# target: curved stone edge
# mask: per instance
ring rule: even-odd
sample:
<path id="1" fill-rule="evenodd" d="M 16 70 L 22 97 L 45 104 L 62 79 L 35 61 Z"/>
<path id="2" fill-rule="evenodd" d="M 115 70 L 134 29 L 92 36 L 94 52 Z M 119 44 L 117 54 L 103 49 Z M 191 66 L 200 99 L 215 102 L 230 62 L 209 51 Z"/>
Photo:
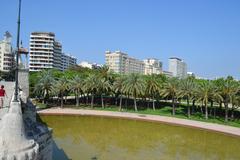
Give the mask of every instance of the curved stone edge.
<path id="1" fill-rule="evenodd" d="M 11 101 L 9 112 L 4 115 L 2 120 L 2 124 L 0 127 L 0 157 L 1 160 L 35 160 L 38 158 L 39 146 L 34 140 L 30 140 L 26 137 L 25 132 L 25 128 L 22 116 L 21 104 L 20 100 L 19 102 L 15 102 Z"/>
<path id="2" fill-rule="evenodd" d="M 134 113 L 106 111 L 89 110 L 81 109 L 68 109 L 70 108 L 64 109 L 57 108 L 53 108 L 51 109 L 47 109 L 36 112 L 40 115 L 71 115 L 75 116 L 79 115 L 86 116 L 100 116 L 117 118 L 121 118 L 138 120 L 154 122 L 158 122 L 163 123 L 180 126 L 188 127 L 197 129 L 201 129 L 205 130 L 219 133 L 236 137 L 240 138 L 240 128 L 229 126 L 219 124 L 204 122 L 185 119 L 156 115 L 142 114 Z"/>

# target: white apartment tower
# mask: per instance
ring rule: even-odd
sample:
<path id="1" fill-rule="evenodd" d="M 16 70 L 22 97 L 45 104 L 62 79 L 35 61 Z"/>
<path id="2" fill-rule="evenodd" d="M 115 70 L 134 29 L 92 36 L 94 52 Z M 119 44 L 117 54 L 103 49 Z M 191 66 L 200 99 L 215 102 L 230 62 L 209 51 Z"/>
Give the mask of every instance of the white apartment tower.
<path id="1" fill-rule="evenodd" d="M 4 39 L 0 41 L 0 71 L 7 72 L 9 72 L 12 68 L 13 70 L 14 62 L 14 53 L 12 47 L 12 43 L 11 45 L 12 38 L 11 34 L 7 31 L 4 35 Z"/>
<path id="2" fill-rule="evenodd" d="M 152 58 L 148 58 L 150 59 L 146 59 L 144 60 L 145 68 L 144 73 L 145 75 L 158 74 L 162 73 L 162 64 L 158 59 Z"/>
<path id="3" fill-rule="evenodd" d="M 74 57 L 68 54 L 62 54 L 61 57 L 61 70 L 63 71 L 69 68 L 69 67 L 77 65 L 77 59 Z"/>
<path id="4" fill-rule="evenodd" d="M 29 70 L 32 71 L 40 71 L 43 69 L 47 69 L 54 68 L 54 59 L 56 58 L 54 58 L 56 54 L 54 53 L 56 50 L 55 44 L 56 46 L 55 39 L 55 34 L 50 32 L 32 32 L 30 36 L 30 42 L 29 61 Z"/>
<path id="5" fill-rule="evenodd" d="M 109 68 L 111 70 L 115 72 L 115 73 L 124 74 L 133 73 L 137 73 L 144 74 L 144 65 L 143 61 L 141 61 L 137 59 L 129 57 L 127 54 L 120 51 L 110 52 L 112 51 L 106 51 L 105 54 L 105 58 L 106 64 Z"/>
<path id="6" fill-rule="evenodd" d="M 40 71 L 43 69 L 49 69 L 54 68 L 63 71 L 72 65 L 76 65 L 76 58 L 72 57 L 73 56 L 63 54 L 62 51 L 62 44 L 59 42 L 55 40 L 55 34 L 51 32 L 32 32 L 30 38 L 30 43 L 29 64 L 29 70 L 32 71 Z"/>
<path id="7" fill-rule="evenodd" d="M 172 72 L 173 76 L 174 77 L 183 78 L 187 77 L 187 65 L 182 59 L 175 57 L 171 57 L 173 58 L 169 58 L 169 72 Z"/>

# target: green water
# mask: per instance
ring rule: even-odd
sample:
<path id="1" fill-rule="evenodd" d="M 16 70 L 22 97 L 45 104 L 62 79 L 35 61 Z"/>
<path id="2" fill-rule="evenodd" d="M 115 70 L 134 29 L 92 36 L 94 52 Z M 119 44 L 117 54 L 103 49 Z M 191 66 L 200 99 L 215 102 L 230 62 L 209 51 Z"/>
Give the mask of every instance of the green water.
<path id="1" fill-rule="evenodd" d="M 122 119 L 86 116 L 41 116 L 41 119 L 53 129 L 54 145 L 54 152 L 53 154 L 54 160 L 65 160 L 69 159 L 78 160 L 240 160 L 240 138 L 232 137 L 217 133 L 202 130 L 157 123 L 139 121 Z"/>

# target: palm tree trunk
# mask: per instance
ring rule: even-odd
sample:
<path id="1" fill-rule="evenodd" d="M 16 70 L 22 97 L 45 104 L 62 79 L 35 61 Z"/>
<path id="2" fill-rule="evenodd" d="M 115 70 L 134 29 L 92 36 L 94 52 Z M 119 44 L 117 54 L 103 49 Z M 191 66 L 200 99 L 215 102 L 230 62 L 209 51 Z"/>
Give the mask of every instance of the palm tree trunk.
<path id="1" fill-rule="evenodd" d="M 63 104 L 64 98 L 63 93 L 61 93 L 61 108 L 63 108 Z"/>
<path id="2" fill-rule="evenodd" d="M 127 110 L 128 103 L 129 95 L 128 93 L 127 98 L 125 98 L 125 107 Z"/>
<path id="3" fill-rule="evenodd" d="M 86 104 L 89 104 L 88 100 L 89 98 L 89 94 L 87 92 L 86 100 Z"/>
<path id="4" fill-rule="evenodd" d="M 91 108 L 93 108 L 94 98 L 94 94 L 92 94 L 91 97 Z"/>
<path id="5" fill-rule="evenodd" d="M 191 113 L 190 109 L 189 98 L 187 98 L 187 102 L 188 114 L 188 118 L 190 118 Z"/>
<path id="6" fill-rule="evenodd" d="M 134 103 L 135 111 L 138 111 L 137 106 L 136 97 L 134 95 Z"/>
<path id="7" fill-rule="evenodd" d="M 200 106 L 200 109 L 202 115 L 203 113 L 203 100 L 202 103 Z"/>
<path id="8" fill-rule="evenodd" d="M 195 106 L 195 100 L 193 100 L 192 103 L 192 108 L 191 111 L 192 109 L 192 114 L 194 114 Z"/>
<path id="9" fill-rule="evenodd" d="M 104 110 L 104 105 L 103 96 L 101 93 L 101 101 L 102 107 Z"/>
<path id="10" fill-rule="evenodd" d="M 122 93 L 120 96 L 119 109 L 120 112 L 122 109 Z"/>
<path id="11" fill-rule="evenodd" d="M 117 107 L 118 103 L 118 98 L 119 97 L 115 96 L 115 104 Z"/>
<path id="12" fill-rule="evenodd" d="M 212 115 L 213 109 L 213 101 L 211 101 L 211 104 L 210 115 Z"/>
<path id="13" fill-rule="evenodd" d="M 150 102 L 150 98 L 148 98 L 147 103 L 147 109 L 149 109 Z"/>
<path id="14" fill-rule="evenodd" d="M 152 101 L 153 105 L 153 109 L 155 112 L 155 102 L 154 95 Z"/>
<path id="15" fill-rule="evenodd" d="M 77 92 L 76 99 L 76 105 L 78 108 L 79 104 L 79 94 Z"/>
<path id="16" fill-rule="evenodd" d="M 205 118 L 207 121 L 208 117 L 208 111 L 207 102 L 205 102 Z"/>
<path id="17" fill-rule="evenodd" d="M 175 99 L 176 98 L 172 97 L 172 115 L 175 116 Z"/>
<path id="18" fill-rule="evenodd" d="M 213 109 L 214 111 L 213 115 L 215 119 L 216 117 L 216 107 L 215 105 Z"/>
<path id="19" fill-rule="evenodd" d="M 225 122 L 228 122 L 228 103 L 226 102 L 224 103 L 225 109 Z"/>
<path id="20" fill-rule="evenodd" d="M 231 113 L 231 119 L 233 122 L 234 118 L 234 106 L 232 106 Z"/>

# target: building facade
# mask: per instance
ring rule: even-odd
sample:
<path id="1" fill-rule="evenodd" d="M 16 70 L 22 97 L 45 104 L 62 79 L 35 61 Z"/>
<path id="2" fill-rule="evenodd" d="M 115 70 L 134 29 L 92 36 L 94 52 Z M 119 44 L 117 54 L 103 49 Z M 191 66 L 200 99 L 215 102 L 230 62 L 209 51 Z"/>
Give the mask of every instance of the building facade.
<path id="1" fill-rule="evenodd" d="M 122 74 L 137 73 L 144 74 L 144 62 L 142 61 L 128 56 L 127 54 L 120 51 L 110 52 L 112 51 L 106 51 L 105 54 L 105 60 L 106 64 L 109 68 L 112 71 L 116 73 Z"/>
<path id="2" fill-rule="evenodd" d="M 182 59 L 175 57 L 171 57 L 173 58 L 169 58 L 169 72 L 172 72 L 173 76 L 174 77 L 183 78 L 187 77 L 187 65 Z"/>
<path id="3" fill-rule="evenodd" d="M 144 62 L 145 67 L 144 72 L 145 75 L 157 74 L 161 74 L 162 72 L 162 61 L 161 63 L 158 59 L 152 58 L 148 58 L 150 59 L 145 59 Z"/>
<path id="4" fill-rule="evenodd" d="M 59 42 L 55 40 L 55 34 L 51 32 L 32 32 L 30 38 L 30 42 L 29 63 L 29 70 L 32 71 L 40 71 L 44 69 L 50 69 L 52 68 L 64 71 L 66 69 L 70 66 L 72 65 L 76 65 L 76 58 L 73 57 L 62 53 L 62 44 Z"/>
<path id="5" fill-rule="evenodd" d="M 69 67 L 77 65 L 77 59 L 74 57 L 68 54 L 64 54 L 64 52 L 61 56 L 61 70 L 63 71 L 69 68 Z"/>
<path id="6" fill-rule="evenodd" d="M 12 37 L 10 33 L 9 32 L 5 32 L 4 37 L 4 39 L 0 41 L 0 71 L 4 72 L 8 72 L 13 69 L 14 65 L 14 54 L 11 42 L 12 42 Z"/>
<path id="7" fill-rule="evenodd" d="M 34 32 L 32 33 L 31 34 L 30 39 L 29 62 L 29 70 L 32 71 L 40 71 L 43 69 L 47 69 L 54 68 L 54 62 L 55 38 L 55 34 L 50 32 Z"/>

